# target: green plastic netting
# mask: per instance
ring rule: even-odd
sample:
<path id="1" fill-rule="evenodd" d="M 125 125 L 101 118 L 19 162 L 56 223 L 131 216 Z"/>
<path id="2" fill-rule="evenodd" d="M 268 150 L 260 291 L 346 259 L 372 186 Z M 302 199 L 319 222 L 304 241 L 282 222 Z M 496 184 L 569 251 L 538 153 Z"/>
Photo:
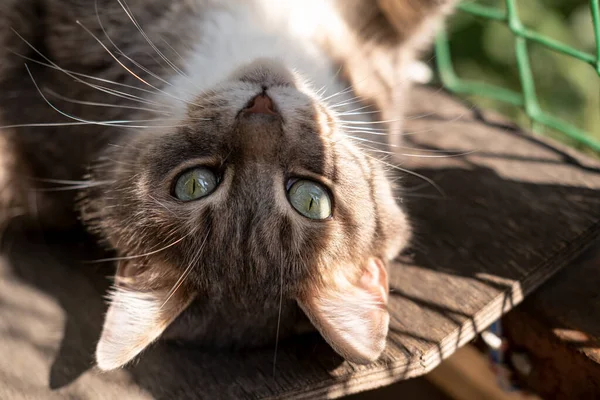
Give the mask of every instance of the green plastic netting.
<path id="1" fill-rule="evenodd" d="M 600 13 L 599 0 L 589 0 L 589 4 L 595 40 L 596 54 L 582 51 L 546 36 L 529 28 L 523 24 L 519 16 L 517 5 L 518 0 L 504 0 L 505 8 L 495 7 L 481 4 L 471 1 L 464 1 L 458 6 L 459 12 L 467 13 L 486 22 L 505 24 L 514 36 L 514 46 L 521 90 L 519 92 L 500 86 L 459 77 L 455 71 L 453 64 L 450 44 L 447 32 L 442 30 L 436 39 L 435 50 L 439 76 L 444 86 L 449 90 L 455 93 L 488 97 L 497 101 L 522 108 L 532 123 L 533 130 L 538 131 L 544 126 L 562 133 L 574 140 L 596 151 L 600 151 L 600 140 L 594 138 L 591 133 L 564 120 L 556 117 L 549 111 L 540 106 L 535 84 L 528 51 L 528 46 L 533 43 L 543 46 L 552 51 L 564 54 L 589 65 L 600 77 Z"/>

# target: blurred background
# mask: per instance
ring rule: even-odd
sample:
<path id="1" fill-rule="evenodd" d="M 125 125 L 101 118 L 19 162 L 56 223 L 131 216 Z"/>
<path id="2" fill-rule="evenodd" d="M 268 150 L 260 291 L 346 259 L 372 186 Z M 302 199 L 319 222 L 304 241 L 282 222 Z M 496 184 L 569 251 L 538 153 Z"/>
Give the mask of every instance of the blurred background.
<path id="1" fill-rule="evenodd" d="M 529 57 L 539 102 L 542 109 L 551 115 L 563 119 L 596 139 L 600 140 L 600 77 L 590 64 L 572 57 L 558 53 L 528 40 Z M 515 37 L 504 22 L 498 22 L 474 16 L 463 11 L 457 11 L 447 25 L 451 57 L 456 74 L 460 79 L 481 81 L 521 93 L 521 88 L 515 53 Z M 577 49 L 596 55 L 596 47 L 589 0 L 517 0 L 516 4 L 523 24 L 530 29 Z M 461 95 L 480 107 L 496 110 L 509 117 L 525 128 L 531 128 L 531 121 L 519 107 L 481 96 Z M 547 127 L 536 126 L 536 131 L 551 136 L 577 148 L 586 149 L 580 143 Z M 505 0 L 467 0 L 462 3 L 473 3 L 505 10 Z M 596 155 L 600 153 L 586 150 Z"/>

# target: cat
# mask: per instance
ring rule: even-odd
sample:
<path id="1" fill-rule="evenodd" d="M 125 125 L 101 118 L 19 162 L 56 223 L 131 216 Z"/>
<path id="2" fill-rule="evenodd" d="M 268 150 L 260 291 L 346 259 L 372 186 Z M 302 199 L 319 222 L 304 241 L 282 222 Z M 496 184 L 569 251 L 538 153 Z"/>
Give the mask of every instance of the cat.
<path id="1" fill-rule="evenodd" d="M 109 370 L 124 366 L 158 338 L 214 346 L 261 346 L 294 333 L 308 319 L 337 353 L 349 361 L 369 364 L 384 351 L 389 323 L 387 265 L 410 240 L 410 220 L 398 203 L 377 147 L 386 132 L 392 147 L 398 144 L 405 93 L 408 87 L 407 69 L 455 3 L 451 0 L 327 0 L 323 1 L 227 0 L 5 0 L 0 6 L 0 184 L 0 216 L 4 224 L 16 215 L 29 216 L 45 227 L 69 227 L 81 223 L 115 254 L 116 276 L 95 358 L 100 369 Z"/>

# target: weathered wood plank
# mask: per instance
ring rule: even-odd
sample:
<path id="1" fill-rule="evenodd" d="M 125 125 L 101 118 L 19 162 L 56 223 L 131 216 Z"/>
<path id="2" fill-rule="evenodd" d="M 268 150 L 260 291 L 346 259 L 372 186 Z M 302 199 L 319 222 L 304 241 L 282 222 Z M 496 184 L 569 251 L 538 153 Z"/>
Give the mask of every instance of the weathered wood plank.
<path id="1" fill-rule="evenodd" d="M 0 359 L 0 398 L 54 398 L 77 397 L 142 399 L 151 398 L 173 398 L 298 399 L 331 398 L 370 389 L 427 372 L 463 344 L 582 252 L 588 245 L 598 239 L 599 215 L 600 164 L 545 141 L 535 139 L 496 119 L 485 121 L 479 113 L 432 89 L 419 89 L 414 96 L 407 127 L 406 146 L 397 153 L 439 155 L 436 151 L 475 152 L 461 157 L 431 158 L 404 156 L 404 167 L 433 180 L 446 194 L 442 197 L 429 183 L 405 173 L 400 174 L 407 191 L 400 197 L 410 210 L 415 228 L 414 246 L 391 267 L 391 307 L 393 319 L 388 348 L 379 362 L 368 366 L 356 366 L 342 361 L 315 334 L 280 344 L 274 373 L 272 348 L 229 354 L 157 344 L 125 371 L 101 374 L 92 368 L 92 351 L 99 333 L 104 307 L 100 297 L 107 284 L 103 274 L 76 260 L 88 258 L 72 238 L 37 241 L 15 233 L 10 235 L 0 268 L 0 354 L 6 355 Z M 421 153 L 411 148 L 430 150 Z"/>

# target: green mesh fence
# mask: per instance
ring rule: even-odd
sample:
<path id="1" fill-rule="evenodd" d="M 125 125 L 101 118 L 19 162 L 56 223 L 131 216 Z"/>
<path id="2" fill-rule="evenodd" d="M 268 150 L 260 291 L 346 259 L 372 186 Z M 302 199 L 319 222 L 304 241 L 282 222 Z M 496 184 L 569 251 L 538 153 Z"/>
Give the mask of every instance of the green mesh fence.
<path id="1" fill-rule="evenodd" d="M 495 85 L 461 78 L 456 74 L 453 66 L 450 47 L 447 32 L 442 31 L 436 39 L 435 50 L 440 79 L 445 87 L 453 92 L 462 94 L 483 96 L 522 108 L 531 121 L 533 130 L 538 131 L 544 126 L 563 133 L 578 142 L 600 152 L 600 141 L 592 137 L 590 133 L 572 124 L 554 116 L 547 110 L 542 109 L 536 93 L 536 89 L 528 52 L 528 45 L 536 43 L 556 52 L 572 57 L 586 63 L 600 75 L 600 13 L 599 0 L 589 0 L 596 50 L 594 54 L 579 50 L 530 29 L 524 25 L 519 17 L 517 6 L 517 0 L 504 0 L 506 9 L 479 4 L 472 0 L 461 3 L 458 7 L 459 12 L 464 12 L 486 21 L 506 24 L 514 36 L 514 45 L 521 89 L 519 92 Z"/>

